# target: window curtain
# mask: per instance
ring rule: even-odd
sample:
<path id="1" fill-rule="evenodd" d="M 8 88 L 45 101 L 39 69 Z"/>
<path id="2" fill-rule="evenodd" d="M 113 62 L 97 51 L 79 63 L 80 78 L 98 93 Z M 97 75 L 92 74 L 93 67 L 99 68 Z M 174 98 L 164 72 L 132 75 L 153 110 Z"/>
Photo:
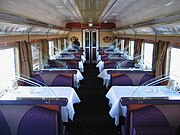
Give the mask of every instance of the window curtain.
<path id="1" fill-rule="evenodd" d="M 166 58 L 166 54 L 169 43 L 170 42 L 160 41 L 159 42 L 157 46 L 157 52 L 156 50 L 155 64 L 156 62 L 155 67 L 155 73 L 156 77 L 159 76 L 163 75 L 164 73 L 165 75 L 165 70 L 166 64 L 165 66 L 166 61 L 165 63 Z"/>
<path id="2" fill-rule="evenodd" d="M 28 42 L 27 45 L 28 54 L 29 58 L 29 62 L 30 72 L 31 74 L 33 70 L 33 65 L 32 60 L 32 58 L 33 60 L 32 55 L 31 42 Z"/>
<path id="3" fill-rule="evenodd" d="M 141 48 L 143 41 L 142 39 L 137 39 L 136 43 L 135 52 L 134 51 L 135 54 L 133 55 L 137 55 L 141 53 Z"/>
<path id="4" fill-rule="evenodd" d="M 21 64 L 20 71 L 21 69 L 20 73 L 24 76 L 30 77 L 30 74 L 32 65 L 31 63 L 33 62 L 30 62 L 30 54 L 29 52 L 31 52 L 30 45 L 28 45 L 28 42 L 24 41 L 20 42 L 19 43 L 20 58 L 20 66 Z M 30 51 L 29 50 L 30 48 Z"/>
<path id="5" fill-rule="evenodd" d="M 41 40 L 42 54 L 42 58 L 44 63 L 48 63 L 49 55 L 49 47 L 48 40 L 44 39 Z"/>

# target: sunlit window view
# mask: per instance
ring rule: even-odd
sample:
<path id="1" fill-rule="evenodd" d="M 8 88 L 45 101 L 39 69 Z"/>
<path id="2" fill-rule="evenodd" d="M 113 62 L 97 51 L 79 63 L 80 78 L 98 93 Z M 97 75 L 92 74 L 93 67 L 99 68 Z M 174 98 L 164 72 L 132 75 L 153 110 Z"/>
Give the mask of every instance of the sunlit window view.
<path id="1" fill-rule="evenodd" d="M 154 45 L 150 43 L 144 43 L 144 51 L 143 49 L 144 53 L 144 63 L 147 67 L 151 69 L 152 67 L 153 53 L 153 51 Z"/>
<path id="2" fill-rule="evenodd" d="M 129 54 L 132 58 L 134 54 L 134 44 L 135 42 L 134 41 L 130 41 L 129 44 Z"/>
<path id="3" fill-rule="evenodd" d="M 176 48 L 172 48 L 171 50 L 170 63 L 170 77 L 180 83 L 180 67 L 179 60 L 178 60 L 180 57 L 180 49 Z"/>
<path id="4" fill-rule="evenodd" d="M 120 44 L 121 42 L 121 51 L 124 51 L 124 40 L 121 40 Z"/>
<path id="5" fill-rule="evenodd" d="M 49 46 L 49 53 L 50 59 L 53 59 L 55 54 L 55 53 L 54 49 L 55 50 L 54 46 L 54 42 L 52 41 L 50 41 L 48 42 Z"/>
<path id="6" fill-rule="evenodd" d="M 16 69 L 15 62 L 15 49 L 13 48 L 8 49 L 0 50 L 0 59 L 1 63 L 0 78 L 0 87 L 2 87 L 3 86 L 4 88 L 6 84 L 7 86 L 9 82 L 15 78 Z"/>
<path id="7" fill-rule="evenodd" d="M 35 44 L 31 46 L 32 53 L 32 57 L 33 69 L 36 70 L 34 69 L 39 69 L 40 61 L 40 48 L 38 44 Z"/>

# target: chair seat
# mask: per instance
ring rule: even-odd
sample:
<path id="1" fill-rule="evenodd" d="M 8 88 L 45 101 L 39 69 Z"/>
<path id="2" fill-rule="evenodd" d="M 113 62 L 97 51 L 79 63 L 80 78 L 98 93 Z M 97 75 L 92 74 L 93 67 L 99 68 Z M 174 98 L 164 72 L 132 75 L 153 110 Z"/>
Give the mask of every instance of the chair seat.
<path id="1" fill-rule="evenodd" d="M 133 132 L 134 134 L 132 135 L 174 135 L 175 134 L 173 128 L 171 127 L 135 127 Z"/>

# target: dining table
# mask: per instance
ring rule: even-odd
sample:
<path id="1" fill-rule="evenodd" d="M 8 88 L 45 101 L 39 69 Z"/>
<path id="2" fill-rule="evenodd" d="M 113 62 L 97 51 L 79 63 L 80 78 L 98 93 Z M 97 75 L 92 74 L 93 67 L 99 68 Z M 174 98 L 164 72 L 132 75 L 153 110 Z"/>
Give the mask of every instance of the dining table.
<path id="1" fill-rule="evenodd" d="M 111 108 L 109 112 L 110 116 L 115 119 L 115 125 L 118 126 L 119 124 L 119 120 L 120 116 L 128 117 L 127 116 L 127 106 L 123 105 L 121 102 L 122 98 L 127 97 L 131 97 L 142 98 L 144 99 L 152 97 L 153 98 L 165 98 L 169 100 L 180 100 L 180 93 L 177 91 L 172 91 L 170 87 L 165 85 L 161 86 L 112 86 L 109 90 L 105 96 L 109 99 L 109 105 Z"/>
<path id="2" fill-rule="evenodd" d="M 29 98 L 29 99 L 38 98 L 44 100 L 44 99 L 57 98 L 67 98 L 68 102 L 66 106 L 62 106 L 61 109 L 61 113 L 62 121 L 64 122 L 68 122 L 68 118 L 69 119 L 73 121 L 73 118 L 75 113 L 74 106 L 72 106 L 76 103 L 80 103 L 81 101 L 76 92 L 72 87 L 42 87 L 24 86 L 19 86 L 14 89 L 9 90 L 7 89 L 5 93 L 1 94 L 0 99 L 2 101 L 11 101 L 20 99 L 24 99 Z"/>

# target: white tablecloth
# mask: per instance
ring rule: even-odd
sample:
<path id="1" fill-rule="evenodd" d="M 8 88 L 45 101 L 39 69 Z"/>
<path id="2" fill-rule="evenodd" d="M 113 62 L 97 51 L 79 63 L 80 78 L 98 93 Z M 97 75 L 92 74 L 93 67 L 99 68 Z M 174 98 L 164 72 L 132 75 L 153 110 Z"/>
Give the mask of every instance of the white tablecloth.
<path id="1" fill-rule="evenodd" d="M 96 57 L 96 61 L 99 62 L 101 59 L 101 54 L 100 56 L 98 51 L 97 53 Z"/>
<path id="2" fill-rule="evenodd" d="M 98 76 L 98 77 L 103 79 L 103 86 L 106 86 L 107 89 L 110 84 L 110 80 L 111 78 L 110 74 L 107 73 L 107 70 L 109 69 L 105 69 L 101 72 L 100 73 Z"/>
<path id="3" fill-rule="evenodd" d="M 180 100 L 180 94 L 178 93 L 171 92 L 169 88 L 166 86 L 146 86 L 142 87 L 136 86 L 112 86 L 106 95 L 106 96 L 109 100 L 109 104 L 111 107 L 109 113 L 112 118 L 115 118 L 115 125 L 118 125 L 119 123 L 119 116 L 123 116 L 122 115 L 126 117 L 127 115 L 127 108 L 126 106 L 122 106 L 120 101 L 121 97 L 156 97 L 169 97 L 169 99 L 176 99 Z"/>
<path id="4" fill-rule="evenodd" d="M 79 70 L 77 70 L 77 74 L 74 75 L 74 87 L 79 88 L 80 84 L 80 80 L 83 80 L 84 78 Z"/>
<path id="5" fill-rule="evenodd" d="M 83 72 L 84 72 L 84 66 L 82 61 L 79 61 L 78 66 L 80 71 Z"/>
<path id="6" fill-rule="evenodd" d="M 97 67 L 99 68 L 99 72 L 103 72 L 102 71 L 104 68 L 104 62 L 100 60 L 96 66 Z"/>
<path id="7" fill-rule="evenodd" d="M 68 122 L 68 118 L 71 118 L 69 119 L 73 120 L 73 115 L 74 117 L 75 111 L 73 105 L 75 103 L 79 103 L 81 102 L 78 96 L 73 88 L 69 87 L 37 87 L 23 86 L 19 86 L 18 89 L 14 90 L 9 93 L 6 94 L 0 98 L 0 100 L 16 100 L 17 97 L 38 97 L 43 98 L 48 97 L 50 98 L 55 97 L 62 98 L 60 97 L 67 98 L 68 100 L 68 104 L 66 106 L 62 107 L 61 112 L 63 122 Z"/>
<path id="8" fill-rule="evenodd" d="M 83 63 L 87 60 L 86 59 L 84 55 L 81 55 L 81 59 Z"/>

